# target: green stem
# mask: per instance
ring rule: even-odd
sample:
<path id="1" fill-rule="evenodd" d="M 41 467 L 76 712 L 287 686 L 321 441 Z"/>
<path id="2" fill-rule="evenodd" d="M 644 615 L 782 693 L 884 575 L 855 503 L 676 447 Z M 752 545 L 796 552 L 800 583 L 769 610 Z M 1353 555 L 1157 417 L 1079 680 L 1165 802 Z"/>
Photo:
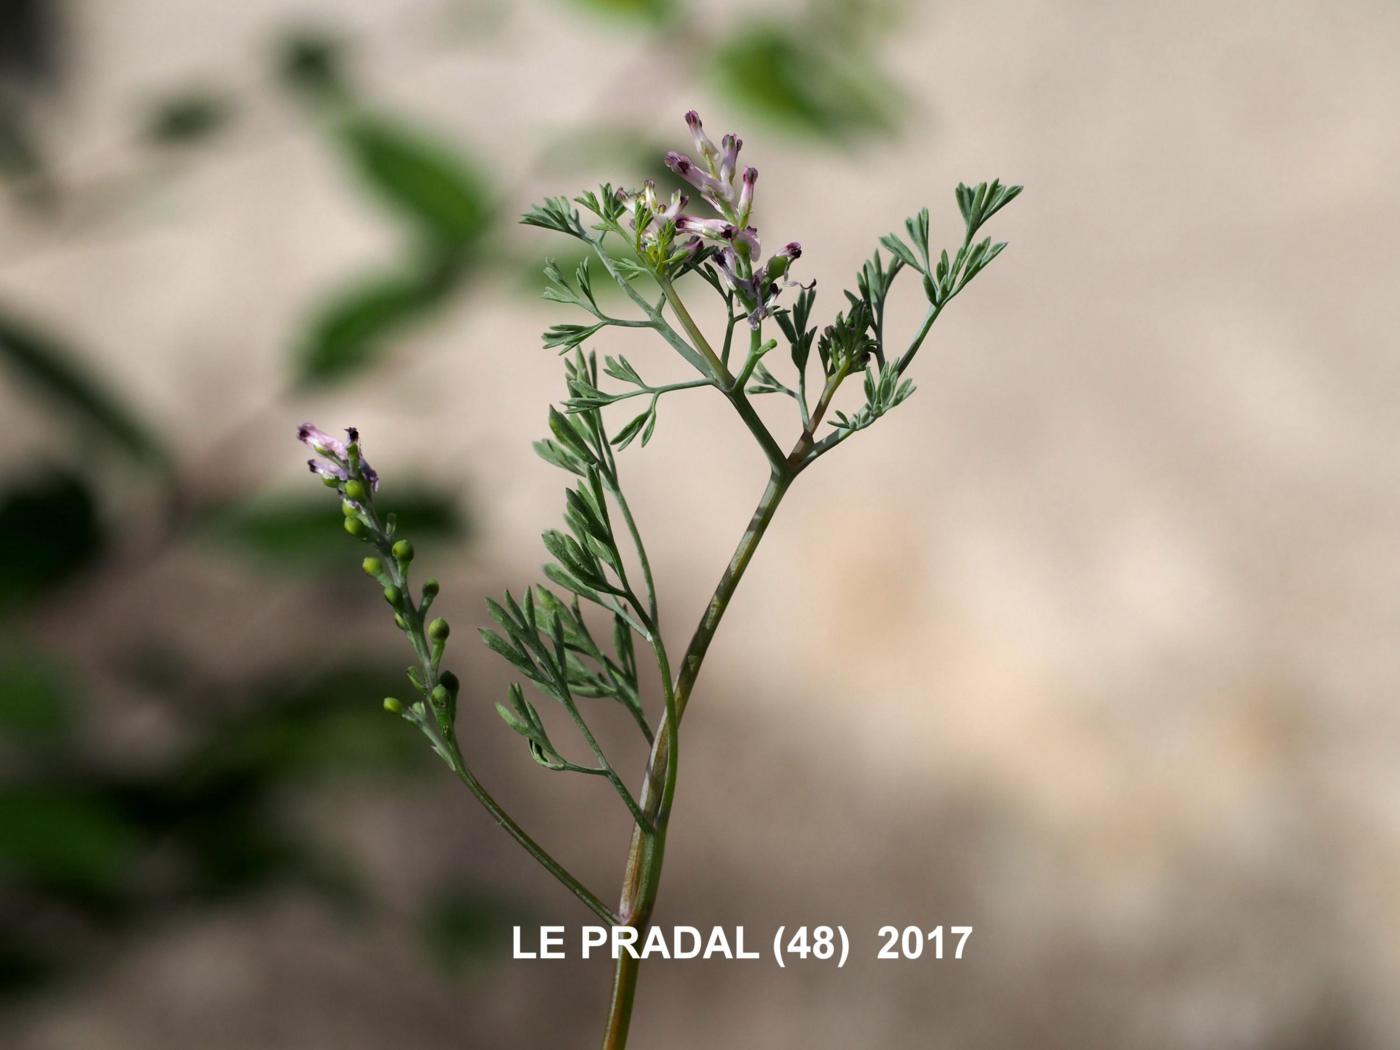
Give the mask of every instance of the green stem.
<path id="1" fill-rule="evenodd" d="M 645 386 L 613 396 L 607 404 L 616 403 L 634 397 L 646 395 L 655 396 L 676 391 L 714 385 L 710 379 L 698 379 L 678 382 L 657 387 Z"/>
<path id="2" fill-rule="evenodd" d="M 666 277 L 658 277 L 664 296 L 699 352 L 714 373 L 721 390 L 731 402 L 748 428 L 759 443 L 774 471 L 785 470 L 785 461 L 781 449 L 748 400 L 742 388 L 737 386 L 726 365 L 717 356 L 680 298 L 671 282 Z M 754 346 L 759 338 L 759 330 L 754 330 Z"/>
<path id="3" fill-rule="evenodd" d="M 951 300 L 951 296 L 938 305 L 930 305 L 926 313 L 923 321 L 906 352 L 900 357 L 895 366 L 898 373 L 902 375 L 912 361 L 946 303 Z"/>
<path id="4" fill-rule="evenodd" d="M 453 764 L 453 771 L 503 829 L 543 867 L 607 925 L 618 922 L 616 914 L 545 850 L 498 804 L 462 760 L 456 742 L 452 741 L 449 745 L 456 760 Z"/>
<path id="5" fill-rule="evenodd" d="M 678 726 L 695 685 L 705 655 L 739 583 L 795 474 L 785 469 L 774 471 L 759 503 L 689 643 L 674 691 L 669 688 L 669 671 L 663 667 L 663 681 L 667 683 L 667 710 L 665 731 L 658 733 L 648 762 L 641 804 L 656 830 L 654 835 L 644 834 L 640 826 L 634 829 L 618 912 L 618 921 L 637 929 L 640 937 L 645 935 L 655 905 L 663 862 L 669 818 L 676 788 Z M 624 1050 L 634 1003 L 640 963 L 625 953 L 616 962 L 610 1009 L 602 1044 L 603 1050 Z"/>
<path id="6" fill-rule="evenodd" d="M 528 834 L 493 797 L 471 771 L 463 758 L 449 717 L 438 712 L 431 698 L 432 691 L 441 681 L 440 671 L 431 654 L 432 649 L 426 636 L 423 612 L 412 596 L 407 573 L 392 552 L 392 539 L 371 500 L 365 500 L 364 510 L 392 582 L 403 595 L 401 612 L 408 627 L 405 632 L 418 659 L 427 713 L 419 725 L 438 749 L 449 766 L 499 825 L 537 862 L 606 924 L 617 922 L 617 916 L 575 876 Z"/>

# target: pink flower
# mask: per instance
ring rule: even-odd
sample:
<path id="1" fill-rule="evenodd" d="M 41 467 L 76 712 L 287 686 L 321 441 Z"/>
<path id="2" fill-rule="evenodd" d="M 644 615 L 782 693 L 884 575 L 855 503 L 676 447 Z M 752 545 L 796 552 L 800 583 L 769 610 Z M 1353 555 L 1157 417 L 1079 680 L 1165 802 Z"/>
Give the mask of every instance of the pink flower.
<path id="1" fill-rule="evenodd" d="M 752 200 L 758 172 L 754 167 L 750 166 L 744 169 L 741 179 L 742 184 L 738 199 L 738 210 L 740 223 L 745 223 L 752 207 Z"/>
<path id="2" fill-rule="evenodd" d="M 692 109 L 685 118 L 704 168 L 683 154 L 672 151 L 666 154 L 665 165 L 696 188 L 720 218 L 706 218 L 679 214 L 679 207 L 669 210 L 667 217 L 675 222 L 676 231 L 693 235 L 692 246 L 698 249 L 703 240 L 725 245 L 714 259 L 722 274 L 747 309 L 749 324 L 755 328 L 771 313 L 782 290 L 797 282 L 784 279 L 801 252 L 800 245 L 792 241 L 765 263 L 760 260 L 761 248 L 757 229 L 748 224 L 758 173 L 752 165 L 744 168 L 736 183 L 737 162 L 743 141 L 733 133 L 722 136 L 718 149 L 705 133 L 699 115 Z M 650 210 L 659 211 L 653 203 Z"/>
<path id="3" fill-rule="evenodd" d="M 723 183 L 713 175 L 702 170 L 688 157 L 674 151 L 669 151 L 665 158 L 666 166 L 697 188 L 706 199 L 718 210 L 723 210 L 718 201 L 731 201 L 734 193 L 732 186 Z"/>
<path id="4" fill-rule="evenodd" d="M 324 478 L 331 478 L 341 481 L 347 480 L 348 476 L 345 470 L 337 466 L 320 462 L 314 458 L 307 461 L 310 472 Z"/>
<path id="5" fill-rule="evenodd" d="M 308 467 L 311 472 L 322 478 L 342 482 L 355 478 L 362 480 L 374 490 L 378 488 L 379 476 L 372 466 L 365 460 L 360 450 L 358 429 L 354 427 L 347 428 L 348 444 L 327 434 L 309 422 L 298 426 L 298 438 L 321 456 L 322 460 L 308 459 Z"/>
<path id="6" fill-rule="evenodd" d="M 695 146 L 696 151 L 708 164 L 713 165 L 719 154 L 718 150 L 705 132 L 698 113 L 692 109 L 686 113 L 685 119 L 690 129 Z"/>
<path id="7" fill-rule="evenodd" d="M 324 456 L 331 456 L 341 460 L 345 459 L 347 455 L 347 449 L 344 443 L 322 431 L 311 423 L 303 423 L 298 428 L 298 439 L 305 443 L 314 451 Z"/>

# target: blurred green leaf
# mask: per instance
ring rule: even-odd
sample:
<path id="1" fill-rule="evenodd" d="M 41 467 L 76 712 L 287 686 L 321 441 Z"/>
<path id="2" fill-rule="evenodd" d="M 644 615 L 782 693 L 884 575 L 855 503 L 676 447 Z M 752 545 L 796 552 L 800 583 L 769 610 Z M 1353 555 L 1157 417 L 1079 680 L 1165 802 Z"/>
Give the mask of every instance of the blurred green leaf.
<path id="1" fill-rule="evenodd" d="M 408 688 L 402 670 L 376 665 L 357 664 L 335 666 L 289 690 L 272 687 L 265 691 L 256 716 L 220 736 L 217 750 L 243 755 L 275 776 L 329 770 L 357 773 L 373 768 L 403 771 L 425 766 L 428 755 L 416 734 L 404 731 L 403 723 L 385 714 L 381 698 Z"/>
<path id="2" fill-rule="evenodd" d="M 384 118 L 361 114 L 350 118 L 340 128 L 341 141 L 352 164 L 365 183 L 399 214 L 416 225 L 429 243 L 456 251 L 468 247 L 484 233 L 493 217 L 489 185 L 460 152 L 447 149 L 404 125 Z"/>
<path id="3" fill-rule="evenodd" d="M 343 46 L 332 32 L 303 27 L 290 33 L 276 45 L 275 64 L 278 77 L 288 88 L 314 99 L 331 100 L 343 98 L 349 93 L 344 73 Z"/>
<path id="4" fill-rule="evenodd" d="M 222 512 L 210 522 L 214 535 L 263 557 L 315 568 L 331 562 L 341 563 L 361 546 L 344 535 L 341 515 L 333 494 L 328 492 L 308 477 L 309 494 L 261 500 L 239 509 Z M 437 539 L 460 538 L 467 532 L 467 523 L 456 501 L 443 494 L 422 488 L 390 492 L 383 501 L 397 513 L 399 533 L 417 544 L 427 544 Z"/>
<path id="5" fill-rule="evenodd" d="M 339 380 L 373 363 L 388 348 L 391 338 L 428 315 L 449 297 L 456 286 L 458 267 L 455 259 L 442 259 L 441 268 L 431 265 L 367 279 L 337 294 L 312 321 L 297 353 L 299 377 L 303 383 L 320 383 Z"/>
<path id="6" fill-rule="evenodd" d="M 29 881 L 45 881 L 82 890 L 99 891 L 110 889 L 120 881 L 137 840 L 137 834 L 118 809 L 102 799 L 57 788 L 0 788 L 0 872 Z"/>
<path id="7" fill-rule="evenodd" d="M 677 8 L 676 0 L 571 0 L 575 4 L 609 16 L 617 16 L 657 24 L 667 22 L 676 14 Z"/>
<path id="8" fill-rule="evenodd" d="M 20 377 L 61 408 L 105 438 L 137 456 L 152 460 L 164 460 L 163 454 L 145 428 L 131 412 L 80 367 L 73 352 L 56 338 L 0 311 L 0 356 Z"/>
<path id="9" fill-rule="evenodd" d="M 234 109 L 231 99 L 225 95 L 208 89 L 197 89 L 158 100 L 148 116 L 144 131 L 145 138 L 154 144 L 180 146 L 195 144 L 207 139 L 224 129 L 231 119 Z"/>
<path id="10" fill-rule="evenodd" d="M 64 737 L 69 727 L 69 711 L 66 692 L 57 670 L 38 654 L 30 652 L 22 655 L 10 653 L 0 659 L 0 738 L 8 737 L 18 741 L 54 741 Z"/>
<path id="11" fill-rule="evenodd" d="M 493 958 L 508 945 L 511 926 L 528 924 L 529 917 L 519 904 L 481 889 L 462 889 L 454 887 L 437 892 L 422 908 L 418 921 L 418 929 L 429 954 L 445 973 L 454 976 L 475 960 Z"/>
<path id="12" fill-rule="evenodd" d="M 780 24 L 747 24 L 730 39 L 719 44 L 711 57 L 710 74 L 715 84 L 737 102 L 765 118 L 812 136 L 841 139 L 891 130 L 896 91 L 861 48 L 843 52 L 819 42 L 825 37 Z"/>
<path id="13" fill-rule="evenodd" d="M 75 476 L 55 471 L 27 479 L 0 498 L 0 548 L 7 554 L 0 562 L 0 611 L 5 611 L 71 576 L 90 562 L 104 546 L 104 536 L 94 500 L 85 482 Z"/>
<path id="14" fill-rule="evenodd" d="M 671 145 L 667 142 L 640 134 L 629 128 L 574 124 L 553 134 L 538 161 L 539 170 L 552 174 L 575 176 L 580 168 L 596 168 L 621 176 L 626 175 L 625 185 L 640 184 L 642 178 L 654 175 L 657 168 L 670 176 L 662 161 Z"/>
<path id="15" fill-rule="evenodd" d="M 34 204 L 51 204 L 55 192 L 44 157 L 39 145 L 19 107 L 0 93 L 0 176 L 15 183 L 21 199 Z"/>

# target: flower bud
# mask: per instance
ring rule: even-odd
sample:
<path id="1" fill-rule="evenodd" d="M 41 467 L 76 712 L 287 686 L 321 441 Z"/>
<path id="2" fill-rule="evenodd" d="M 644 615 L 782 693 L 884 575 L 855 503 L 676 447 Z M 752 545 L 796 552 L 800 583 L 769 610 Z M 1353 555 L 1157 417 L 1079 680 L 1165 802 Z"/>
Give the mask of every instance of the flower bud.
<path id="1" fill-rule="evenodd" d="M 352 501 L 344 500 L 342 503 L 342 513 L 347 518 L 356 517 L 360 511 L 360 507 Z"/>
<path id="2" fill-rule="evenodd" d="M 392 553 L 396 560 L 405 564 L 411 562 L 414 556 L 414 549 L 411 543 L 406 539 L 395 542 L 392 547 Z"/>
<path id="3" fill-rule="evenodd" d="M 445 707 L 451 699 L 451 693 L 441 683 L 433 688 L 430 694 L 430 698 L 435 706 L 440 707 Z"/>
<path id="4" fill-rule="evenodd" d="M 754 190 L 758 173 L 754 167 L 750 166 L 745 168 L 742 174 L 742 183 L 737 206 L 740 223 L 746 223 L 752 204 Z"/>
<path id="5" fill-rule="evenodd" d="M 363 537 L 367 530 L 363 523 L 357 518 L 345 518 L 344 523 L 345 531 L 352 536 L 359 538 Z"/>
<path id="6" fill-rule="evenodd" d="M 391 585 L 384 589 L 384 596 L 386 601 L 393 607 L 398 607 L 401 603 L 403 599 L 403 593 L 397 586 Z"/>
<path id="7" fill-rule="evenodd" d="M 732 133 L 721 137 L 721 153 L 719 161 L 718 180 L 728 188 L 731 188 L 739 151 L 742 146 L 742 140 Z"/>
<path id="8" fill-rule="evenodd" d="M 344 493 L 347 499 L 361 503 L 365 501 L 369 493 L 364 483 L 357 479 L 352 479 L 347 481 L 344 487 Z"/>
<path id="9" fill-rule="evenodd" d="M 403 710 L 403 706 L 400 700 L 392 697 L 386 697 L 383 702 L 384 711 L 394 714 L 402 714 Z"/>
<path id="10" fill-rule="evenodd" d="M 409 630 L 409 624 L 407 619 L 400 613 L 396 613 L 394 617 L 394 622 L 399 629 L 405 631 Z"/>
<path id="11" fill-rule="evenodd" d="M 427 628 L 427 634 L 430 639 L 438 642 L 445 641 L 448 637 L 450 633 L 450 627 L 445 619 L 438 617 L 431 622 Z"/>
<path id="12" fill-rule="evenodd" d="M 435 578 L 430 578 L 422 584 L 422 593 L 425 598 L 430 599 L 436 596 L 440 590 L 440 586 L 439 581 Z"/>
<path id="13" fill-rule="evenodd" d="M 382 561 L 376 557 L 370 556 L 363 559 L 362 564 L 362 568 L 365 573 L 373 578 L 383 574 L 384 568 Z"/>
<path id="14" fill-rule="evenodd" d="M 697 112 L 692 109 L 685 114 L 685 119 L 691 133 L 697 151 L 706 161 L 712 165 L 716 162 L 719 152 L 704 130 L 701 120 Z"/>

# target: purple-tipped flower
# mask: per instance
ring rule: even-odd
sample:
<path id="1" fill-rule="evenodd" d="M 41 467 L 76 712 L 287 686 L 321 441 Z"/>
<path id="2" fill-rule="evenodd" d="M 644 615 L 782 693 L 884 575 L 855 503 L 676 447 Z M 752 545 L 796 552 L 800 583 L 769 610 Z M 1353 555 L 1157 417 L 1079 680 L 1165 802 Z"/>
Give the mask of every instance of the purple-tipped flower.
<path id="1" fill-rule="evenodd" d="M 747 218 L 752 207 L 752 201 L 756 182 L 758 175 L 756 168 L 749 166 L 744 169 L 741 178 L 741 188 L 739 194 L 737 208 L 739 215 L 740 222 L 746 222 Z"/>
<path id="2" fill-rule="evenodd" d="M 740 254 L 748 259 L 756 261 L 761 252 L 757 229 L 751 226 L 747 226 L 740 229 L 736 229 L 730 238 L 739 250 Z"/>
<path id="3" fill-rule="evenodd" d="M 298 428 L 298 438 L 314 451 L 325 456 L 332 456 L 344 461 L 348 453 L 344 443 L 324 432 L 310 423 L 303 423 Z"/>
<path id="4" fill-rule="evenodd" d="M 727 240 L 732 239 L 736 232 L 736 227 L 725 219 L 704 219 L 682 214 L 676 221 L 677 232 L 692 233 L 705 238 L 715 240 L 723 239 Z"/>
<path id="5" fill-rule="evenodd" d="M 732 183 L 736 168 L 738 152 L 742 146 L 742 141 L 735 135 L 731 133 L 722 137 L 721 144 L 721 152 L 717 174 L 719 181 L 730 188 L 732 193 Z"/>
<path id="6" fill-rule="evenodd" d="M 775 281 L 785 275 L 791 263 L 800 257 L 802 251 L 799 242 L 790 242 L 779 252 L 770 257 L 765 272 L 767 279 L 771 281 Z"/>
<path id="7" fill-rule="evenodd" d="M 722 210 L 719 201 L 730 201 L 733 197 L 733 187 L 723 183 L 712 175 L 702 170 L 688 157 L 674 151 L 666 153 L 665 162 L 667 167 L 697 188 L 706 199 L 718 210 Z"/>
<path id="8" fill-rule="evenodd" d="M 758 173 L 754 166 L 745 167 L 736 182 L 737 162 L 743 141 L 735 134 L 723 135 L 718 150 L 705 133 L 698 114 L 692 110 L 685 115 L 697 150 L 708 172 L 684 155 L 673 151 L 666 154 L 666 166 L 699 190 L 704 200 L 720 215 L 720 219 L 675 215 L 676 231 L 693 234 L 692 247 L 698 250 L 704 240 L 725 245 L 715 256 L 716 265 L 748 311 L 749 324 L 755 328 L 773 311 L 782 290 L 798 282 L 785 280 L 793 262 L 801 256 L 800 244 L 792 241 L 765 263 L 760 260 L 761 248 L 757 230 L 748 224 Z"/>
<path id="9" fill-rule="evenodd" d="M 321 462 L 315 459 L 310 459 L 307 461 L 310 472 L 320 477 L 334 479 L 338 481 L 347 480 L 348 476 L 344 469 L 334 465 Z"/>
<path id="10" fill-rule="evenodd" d="M 695 146 L 696 151 L 712 168 L 719 154 L 718 150 L 705 132 L 700 118 L 697 112 L 692 109 L 685 114 L 685 119 L 691 133 Z"/>
<path id="11" fill-rule="evenodd" d="M 322 459 L 308 459 L 308 467 L 311 472 L 329 483 L 342 483 L 352 480 L 359 480 L 369 485 L 371 490 L 377 490 L 379 482 L 378 474 L 363 457 L 359 445 L 360 433 L 356 427 L 347 428 L 348 444 L 327 434 L 310 423 L 304 423 L 298 427 L 297 438 L 320 455 Z"/>

